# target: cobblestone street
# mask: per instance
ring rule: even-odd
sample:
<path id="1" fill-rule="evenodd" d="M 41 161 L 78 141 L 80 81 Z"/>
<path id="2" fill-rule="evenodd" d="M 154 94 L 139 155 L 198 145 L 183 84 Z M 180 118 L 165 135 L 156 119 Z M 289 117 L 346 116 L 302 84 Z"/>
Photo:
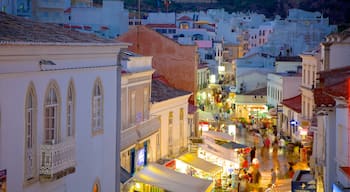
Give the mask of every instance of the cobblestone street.
<path id="1" fill-rule="evenodd" d="M 292 182 L 291 176 L 288 171 L 289 167 L 289 162 L 293 162 L 292 163 L 293 172 L 300 169 L 308 169 L 308 166 L 306 162 L 299 162 L 299 156 L 293 152 L 289 152 L 285 149 L 278 148 L 275 152 L 271 146 L 268 151 L 262 147 L 257 146 L 256 157 L 259 161 L 260 166 L 259 170 L 261 173 L 261 178 L 259 184 L 253 186 L 247 191 L 275 191 L 286 192 L 291 191 L 291 180 Z M 252 147 L 254 144 L 251 134 L 243 128 L 243 129 L 237 131 L 236 142 Z M 268 188 L 271 182 L 271 171 L 272 167 L 276 171 L 277 177 L 276 186 L 273 190 L 269 190 Z"/>

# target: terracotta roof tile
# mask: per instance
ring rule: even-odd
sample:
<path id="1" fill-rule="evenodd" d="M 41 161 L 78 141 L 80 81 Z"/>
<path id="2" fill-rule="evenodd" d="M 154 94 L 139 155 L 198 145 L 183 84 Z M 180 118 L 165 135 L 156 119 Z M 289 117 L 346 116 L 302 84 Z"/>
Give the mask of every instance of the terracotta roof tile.
<path id="1" fill-rule="evenodd" d="M 176 89 L 167 85 L 161 81 L 157 79 L 153 79 L 152 82 L 152 89 L 151 98 L 151 102 L 159 102 L 167 100 L 181 96 L 188 95 L 192 93 L 190 92 L 177 89 Z"/>
<path id="2" fill-rule="evenodd" d="M 51 24 L 38 22 L 27 19 L 20 17 L 7 14 L 3 12 L 0 12 L 0 44 L 16 43 L 117 43 L 118 41 L 114 40 L 106 39 L 98 37 L 96 35 L 79 32 L 70 30 L 56 24 Z"/>
<path id="3" fill-rule="evenodd" d="M 348 80 L 350 77 L 350 66 L 346 66 L 344 67 L 338 68 L 330 70 L 319 72 L 319 83 L 318 87 L 314 90 L 314 98 L 316 106 L 316 107 L 327 106 L 334 106 L 335 104 L 335 100 L 331 97 L 342 97 L 346 99 L 350 98 L 349 97 L 349 93 L 347 88 L 348 86 Z"/>
<path id="4" fill-rule="evenodd" d="M 349 178 L 350 178 L 350 167 L 339 167 L 342 172 Z"/>
<path id="5" fill-rule="evenodd" d="M 341 97 L 348 98 L 348 93 L 349 95 L 348 91 L 347 86 L 348 85 L 346 80 L 343 81 L 338 83 L 330 86 L 326 86 L 324 89 L 324 92 L 327 94 L 337 97 Z"/>
<path id="6" fill-rule="evenodd" d="M 314 94 L 314 99 L 316 107 L 329 106 L 334 106 L 335 104 L 335 103 L 334 99 L 330 96 L 324 93 L 322 88 L 317 88 L 313 90 Z"/>
<path id="7" fill-rule="evenodd" d="M 302 102 L 301 100 L 301 96 L 300 94 L 298 95 L 297 96 L 286 99 L 285 99 L 280 103 L 283 105 L 284 105 L 298 113 L 301 113 Z"/>

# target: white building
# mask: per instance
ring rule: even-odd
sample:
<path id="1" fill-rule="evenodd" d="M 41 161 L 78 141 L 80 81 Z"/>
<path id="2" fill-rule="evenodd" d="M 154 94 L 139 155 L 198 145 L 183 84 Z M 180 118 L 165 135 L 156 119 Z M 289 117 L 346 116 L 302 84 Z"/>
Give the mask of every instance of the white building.
<path id="1" fill-rule="evenodd" d="M 348 158 L 347 149 L 349 138 L 346 130 L 348 118 L 346 104 L 348 86 L 347 82 L 348 64 L 350 47 L 348 43 L 350 38 L 349 33 L 349 28 L 341 33 L 337 33 L 327 36 L 326 41 L 321 44 L 321 66 L 316 78 L 316 88 L 314 91 L 315 110 L 317 114 L 317 130 L 315 130 L 313 157 L 315 177 L 321 185 L 317 188 L 324 191 L 331 191 L 337 187 L 340 190 L 350 186 L 349 182 L 347 169 L 349 160 Z M 311 84 L 312 77 L 309 76 L 305 81 Z M 314 70 L 309 69 L 310 73 Z M 323 92 L 327 92 L 326 96 Z M 319 68 L 316 66 L 316 70 Z M 327 88 L 327 91 L 323 90 Z"/>
<path id="2" fill-rule="evenodd" d="M 120 111 L 118 99 L 120 92 L 117 70 L 117 56 L 120 48 L 126 48 L 127 44 L 107 40 L 85 34 L 62 29 L 54 25 L 38 23 L 1 13 L 0 18 L 0 88 L 7 91 L 0 91 L 0 142 L 0 170 L 6 170 L 7 191 L 25 192 L 44 191 L 115 191 L 119 189 L 119 151 L 120 123 Z"/>
<path id="3" fill-rule="evenodd" d="M 80 26 L 82 27 L 81 31 L 86 32 L 92 32 L 100 36 L 107 38 L 114 38 L 128 31 L 128 10 L 124 8 L 124 2 L 117 0 L 103 0 L 102 6 L 98 7 L 87 7 L 75 5 L 71 5 L 71 9 L 65 13 L 65 19 L 64 23 L 73 26 Z"/>
<path id="4" fill-rule="evenodd" d="M 151 85 L 152 81 L 152 75 L 154 71 L 152 68 L 152 56 L 143 56 L 127 51 L 123 50 L 121 54 L 122 74 L 121 89 L 121 106 L 122 112 L 121 117 L 122 121 L 121 140 L 121 165 L 123 172 L 125 169 L 125 178 L 122 177 L 122 183 L 126 184 L 128 179 L 136 172 L 139 171 L 150 162 L 156 161 L 155 157 L 156 153 L 153 147 L 156 142 L 156 137 L 159 137 L 160 119 L 156 116 L 150 116 Z"/>
<path id="5" fill-rule="evenodd" d="M 0 5 L 1 11 L 11 14 L 20 16 L 47 23 L 56 23 L 72 30 L 77 30 L 89 33 L 93 33 L 106 38 L 114 38 L 117 36 L 122 34 L 128 30 L 128 10 L 124 9 L 124 2 L 117 0 L 57 0 L 53 1 L 43 0 L 13 0 L 9 1 L 0 1 Z"/>
<path id="6" fill-rule="evenodd" d="M 307 133 L 300 126 L 300 122 L 301 122 L 300 118 L 301 114 L 301 96 L 299 93 L 299 95 L 289 98 L 285 99 L 281 102 L 281 106 L 282 110 L 282 114 L 278 114 L 278 118 L 280 125 L 277 126 L 280 128 L 280 132 L 282 132 L 282 135 L 287 135 L 291 137 L 293 142 L 301 142 L 303 137 L 305 137 Z"/>
<path id="7" fill-rule="evenodd" d="M 301 54 L 302 52 L 311 50 L 318 46 L 318 44 L 322 41 L 324 37 L 332 32 L 336 31 L 336 26 L 330 25 L 329 24 L 328 18 L 324 18 L 319 12 L 308 12 L 300 10 L 291 9 L 286 19 L 281 19 L 280 17 L 276 17 L 275 20 L 271 21 L 271 25 L 273 26 L 271 35 L 269 33 L 268 41 L 260 47 L 255 47 L 250 50 L 248 54 L 259 52 L 263 52 L 275 56 L 295 56 Z"/>
<path id="8" fill-rule="evenodd" d="M 178 90 L 167 85 L 159 79 L 153 79 L 152 84 L 151 112 L 151 116 L 160 116 L 161 126 L 160 130 L 157 136 L 157 140 L 156 144 L 152 147 L 156 153 L 153 159 L 167 158 L 176 156 L 187 149 L 188 139 L 191 134 L 188 128 L 188 99 L 191 94 L 190 92 Z"/>
<path id="9" fill-rule="evenodd" d="M 279 56 L 275 58 L 274 68 L 275 66 L 275 72 L 280 73 L 291 71 L 298 72 L 298 70 L 301 70 L 302 62 L 302 58 L 298 56 Z"/>
<path id="10" fill-rule="evenodd" d="M 267 77 L 267 104 L 276 107 L 279 105 L 282 100 L 293 97 L 301 93 L 299 89 L 301 84 L 301 74 L 299 73 L 292 72 L 288 72 L 286 73 L 269 73 Z"/>

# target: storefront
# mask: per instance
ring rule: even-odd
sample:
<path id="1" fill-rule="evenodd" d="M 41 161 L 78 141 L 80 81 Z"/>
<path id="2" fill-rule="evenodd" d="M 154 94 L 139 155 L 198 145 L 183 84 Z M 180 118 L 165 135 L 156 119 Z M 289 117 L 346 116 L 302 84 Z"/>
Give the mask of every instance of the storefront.
<path id="1" fill-rule="evenodd" d="M 240 150 L 243 148 L 249 149 L 248 147 L 237 143 L 231 142 L 219 144 L 217 144 L 214 142 L 205 142 L 207 143 L 201 145 L 198 149 L 198 157 L 217 165 L 222 167 L 223 169 L 223 175 L 228 175 L 232 174 L 234 170 L 240 169 L 243 164 L 247 159 L 246 153 L 243 152 L 246 150 Z"/>
<path id="2" fill-rule="evenodd" d="M 136 173 L 131 183 L 130 188 L 126 191 L 135 192 L 135 191 L 142 192 L 159 192 L 172 191 L 191 192 L 196 191 L 211 192 L 214 187 L 214 181 L 197 178 L 184 174 L 177 172 L 166 167 L 155 163 L 150 163 L 140 171 Z"/>
<path id="3" fill-rule="evenodd" d="M 200 178 L 205 179 L 216 181 L 218 179 L 220 179 L 222 171 L 222 167 L 221 167 L 197 157 L 197 155 L 193 153 L 187 153 L 175 159 L 176 161 L 176 171 L 189 175 Z"/>

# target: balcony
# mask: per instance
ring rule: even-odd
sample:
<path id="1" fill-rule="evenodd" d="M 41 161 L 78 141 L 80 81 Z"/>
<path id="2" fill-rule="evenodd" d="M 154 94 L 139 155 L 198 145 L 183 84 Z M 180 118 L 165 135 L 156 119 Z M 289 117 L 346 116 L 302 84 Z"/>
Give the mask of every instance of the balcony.
<path id="1" fill-rule="evenodd" d="M 41 154 L 40 159 L 40 169 L 39 173 L 40 175 L 40 181 L 53 181 L 70 174 L 75 172 L 76 160 L 76 152 L 75 139 L 69 137 L 67 140 L 60 143 L 51 145 L 47 144 L 42 144 L 40 150 Z"/>
<path id="2" fill-rule="evenodd" d="M 160 118 L 153 118 L 139 123 L 138 124 L 131 127 L 130 127 L 121 133 L 121 150 L 122 150 L 150 136 L 159 130 L 160 126 Z"/>
<path id="3" fill-rule="evenodd" d="M 65 7 L 65 0 L 38 0 L 37 3 L 37 7 L 42 8 L 49 8 L 60 9 L 64 9 Z"/>

